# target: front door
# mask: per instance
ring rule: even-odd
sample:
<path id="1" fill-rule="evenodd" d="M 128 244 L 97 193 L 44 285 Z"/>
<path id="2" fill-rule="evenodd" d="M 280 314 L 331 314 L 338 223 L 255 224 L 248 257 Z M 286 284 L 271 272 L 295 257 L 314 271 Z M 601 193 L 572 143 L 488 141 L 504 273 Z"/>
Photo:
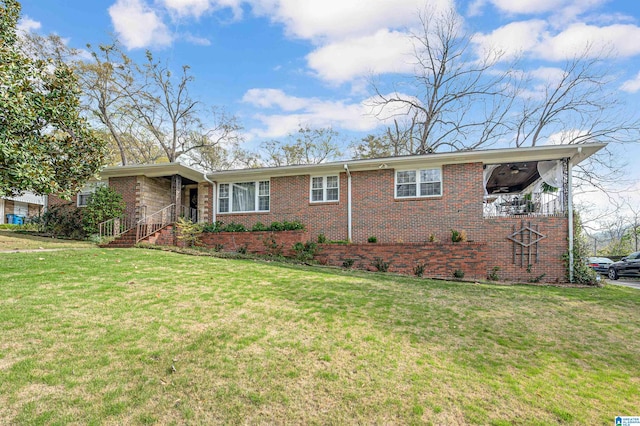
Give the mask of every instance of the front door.
<path id="1" fill-rule="evenodd" d="M 193 222 L 197 222 L 198 220 L 197 216 L 198 208 L 198 189 L 196 188 L 191 188 L 189 191 L 189 202 L 190 218 Z"/>

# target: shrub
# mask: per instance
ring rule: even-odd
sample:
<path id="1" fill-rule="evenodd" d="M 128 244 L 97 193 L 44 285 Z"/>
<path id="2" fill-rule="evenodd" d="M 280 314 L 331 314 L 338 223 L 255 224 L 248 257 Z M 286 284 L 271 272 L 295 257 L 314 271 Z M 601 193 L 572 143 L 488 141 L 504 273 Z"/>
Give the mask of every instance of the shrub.
<path id="1" fill-rule="evenodd" d="M 370 243 L 376 243 L 377 241 L 377 237 L 375 236 L 369 236 L 367 241 Z"/>
<path id="2" fill-rule="evenodd" d="M 343 260 L 343 267 L 348 269 L 352 267 L 354 264 L 355 260 L 350 258 Z"/>
<path id="3" fill-rule="evenodd" d="M 267 228 L 264 224 L 260 222 L 256 222 L 252 227 L 251 231 L 257 232 L 262 231 L 266 231 L 267 229 Z"/>
<path id="4" fill-rule="evenodd" d="M 89 234 L 93 234 L 98 233 L 98 226 L 100 223 L 113 218 L 121 217 L 125 210 L 125 205 L 121 194 L 107 186 L 98 186 L 95 191 L 91 196 L 86 206 L 82 212 L 82 217 L 84 230 Z"/>
<path id="5" fill-rule="evenodd" d="M 459 279 L 460 279 L 464 278 L 465 272 L 459 269 L 458 269 L 453 272 L 453 274 L 454 278 Z"/>
<path id="6" fill-rule="evenodd" d="M 291 230 L 289 231 L 298 230 L 304 230 L 304 226 L 301 222 L 297 221 L 293 221 L 289 222 L 284 220 L 283 225 L 284 230 Z"/>
<path id="7" fill-rule="evenodd" d="M 305 243 L 298 242 L 293 245 L 293 250 L 295 251 L 297 260 L 303 262 L 307 262 L 313 260 L 314 256 L 318 251 L 318 247 L 316 243 L 309 241 Z"/>
<path id="8" fill-rule="evenodd" d="M 596 286 L 600 285 L 597 274 L 593 269 L 589 267 L 586 260 L 589 255 L 589 247 L 583 234 L 583 230 L 579 214 L 578 212 L 574 211 L 574 236 L 573 259 L 573 282 L 579 284 Z M 569 252 L 562 256 L 565 262 L 567 279 L 571 278 L 570 277 Z"/>
<path id="9" fill-rule="evenodd" d="M 414 275 L 416 275 L 418 277 L 422 277 L 426 268 L 426 263 L 422 263 L 420 264 L 416 264 L 413 269 Z"/>
<path id="10" fill-rule="evenodd" d="M 224 225 L 222 221 L 215 221 L 217 222 L 210 223 L 203 226 L 203 232 L 219 232 L 223 229 Z"/>
<path id="11" fill-rule="evenodd" d="M 282 255 L 284 244 L 278 244 L 273 234 L 263 236 L 263 243 L 265 247 L 265 250 L 268 256 L 277 257 L 283 256 Z"/>
<path id="12" fill-rule="evenodd" d="M 318 235 L 317 240 L 318 244 L 323 244 L 327 243 L 327 239 L 325 235 L 322 233 Z"/>
<path id="13" fill-rule="evenodd" d="M 44 232 L 48 233 L 56 237 L 75 239 L 80 240 L 85 239 L 87 235 L 83 226 L 82 213 L 73 203 L 57 204 L 50 208 L 42 215 L 43 227 Z"/>
<path id="14" fill-rule="evenodd" d="M 387 272 L 390 265 L 390 262 L 385 262 L 382 258 L 378 257 L 374 257 L 374 259 L 372 263 L 372 265 L 377 271 L 382 272 Z"/>
<path id="15" fill-rule="evenodd" d="M 202 232 L 202 227 L 198 224 L 193 222 L 189 219 L 183 217 L 179 217 L 176 223 L 177 234 L 177 238 L 185 243 L 185 245 L 189 247 L 193 247 L 201 244 L 200 236 Z"/>
<path id="16" fill-rule="evenodd" d="M 247 254 L 248 249 L 248 245 L 247 244 L 243 244 L 245 245 L 242 245 L 237 248 L 237 252 L 241 254 Z"/>
<path id="17" fill-rule="evenodd" d="M 452 234 L 451 238 L 452 242 L 456 243 L 457 242 L 461 242 L 466 241 L 467 238 L 466 233 L 464 230 L 460 231 L 454 230 L 452 228 L 451 232 Z"/>
<path id="18" fill-rule="evenodd" d="M 280 222 L 272 222 L 268 229 L 270 231 L 283 231 L 284 229 L 284 225 Z"/>
<path id="19" fill-rule="evenodd" d="M 499 270 L 500 272 L 500 267 L 498 266 L 494 266 L 492 269 L 491 273 L 489 274 L 488 279 L 494 281 L 498 281 L 500 278 L 498 274 Z"/>
<path id="20" fill-rule="evenodd" d="M 221 231 L 228 232 L 245 232 L 247 231 L 246 227 L 242 224 L 231 222 L 222 228 Z"/>

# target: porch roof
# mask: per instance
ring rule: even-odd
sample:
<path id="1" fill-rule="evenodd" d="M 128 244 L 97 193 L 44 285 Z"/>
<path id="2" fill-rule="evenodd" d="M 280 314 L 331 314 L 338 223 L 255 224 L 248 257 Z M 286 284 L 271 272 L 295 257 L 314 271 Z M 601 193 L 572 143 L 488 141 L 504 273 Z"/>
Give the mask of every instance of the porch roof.
<path id="1" fill-rule="evenodd" d="M 352 171 L 361 171 L 381 169 L 405 169 L 431 167 L 437 167 L 442 165 L 471 163 L 494 164 L 534 161 L 557 160 L 567 158 L 571 159 L 574 165 L 579 163 L 606 146 L 606 143 L 592 143 L 588 144 L 560 145 L 552 145 L 522 148 L 513 148 L 435 153 L 422 155 L 355 160 L 348 160 L 310 165 L 298 165 L 249 169 L 240 169 L 214 172 L 206 174 L 211 180 L 222 181 L 247 178 L 252 179 L 309 174 L 319 174 L 340 173 L 348 169 Z"/>
<path id="2" fill-rule="evenodd" d="M 205 181 L 204 173 L 195 169 L 189 167 L 175 162 L 170 163 L 148 164 L 140 164 L 121 166 L 113 166 L 104 168 L 100 173 L 101 178 L 137 176 L 156 177 L 169 177 L 175 175 L 179 175 L 187 179 L 197 183 Z"/>

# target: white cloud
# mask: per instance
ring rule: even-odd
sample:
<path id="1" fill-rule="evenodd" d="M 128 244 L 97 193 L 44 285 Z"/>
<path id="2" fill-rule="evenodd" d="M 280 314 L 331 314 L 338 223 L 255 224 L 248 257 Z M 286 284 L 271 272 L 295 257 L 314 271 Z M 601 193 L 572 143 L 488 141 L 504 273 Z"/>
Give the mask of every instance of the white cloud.
<path id="1" fill-rule="evenodd" d="M 210 10 L 212 1 L 210 0 L 164 0 L 165 6 L 170 10 L 181 16 L 186 16 L 190 15 L 193 16 L 198 17 Z"/>
<path id="2" fill-rule="evenodd" d="M 242 15 L 242 10 L 241 6 L 242 0 L 163 0 L 166 8 L 180 17 L 189 16 L 198 18 L 210 11 L 228 8 L 232 10 L 235 19 L 239 19 Z"/>
<path id="3" fill-rule="evenodd" d="M 511 23 L 499 28 L 488 34 L 475 34 L 473 40 L 479 51 L 494 49 L 500 50 L 504 53 L 503 60 L 510 59 L 520 54 L 538 59 L 553 61 L 561 61 L 583 54 L 588 47 L 591 54 L 598 55 L 602 52 L 610 52 L 622 57 L 628 57 L 640 54 L 640 44 L 628 41 L 640 39 L 640 27 L 628 24 L 617 24 L 600 27 L 583 23 L 576 23 L 557 33 L 552 35 L 548 22 L 541 20 L 530 20 Z"/>
<path id="4" fill-rule="evenodd" d="M 382 28 L 400 28 L 410 26 L 417 21 L 417 12 L 425 6 L 424 0 L 381 0 L 366 2 L 358 0 L 251 0 L 255 13 L 269 16 L 272 21 L 283 24 L 288 34 L 300 38 L 317 41 L 330 41 L 343 40 L 349 37 L 368 35 Z M 452 0 L 437 0 L 429 2 L 429 6 L 438 11 L 452 5 Z"/>
<path id="5" fill-rule="evenodd" d="M 539 45 L 547 27 L 547 23 L 542 20 L 530 20 L 528 21 L 513 22 L 501 27 L 486 35 L 478 33 L 473 36 L 473 42 L 478 46 L 478 50 L 486 52 L 497 51 L 503 53 L 502 60 L 507 60 L 512 59 L 522 53 L 533 50 Z"/>
<path id="6" fill-rule="evenodd" d="M 117 0 L 108 10 L 116 32 L 125 46 L 130 49 L 151 46 L 164 46 L 169 45 L 172 41 L 172 37 L 168 29 L 157 12 L 153 10 L 142 0 Z"/>
<path id="7" fill-rule="evenodd" d="M 294 111 L 302 109 L 309 105 L 310 101 L 311 100 L 287 95 L 281 89 L 259 89 L 255 88 L 247 91 L 243 97 L 242 102 L 248 103 L 261 108 L 279 108 L 285 111 Z"/>
<path id="8" fill-rule="evenodd" d="M 195 36 L 189 33 L 185 33 L 182 37 L 184 40 L 190 43 L 197 45 L 203 46 L 207 46 L 211 45 L 211 41 L 209 39 Z"/>
<path id="9" fill-rule="evenodd" d="M 374 74 L 411 71 L 412 67 L 408 60 L 408 55 L 411 51 L 411 40 L 406 33 L 385 30 L 381 30 L 372 35 L 349 39 L 329 44 L 314 51 L 307 56 L 308 65 L 323 80 L 340 83 L 372 73 Z"/>
<path id="10" fill-rule="evenodd" d="M 622 90 L 629 93 L 635 93 L 639 91 L 640 91 L 640 71 L 634 78 L 626 81 L 622 84 L 621 89 Z"/>
<path id="11" fill-rule="evenodd" d="M 24 16 L 24 17 L 20 19 L 17 25 L 17 29 L 19 32 L 26 33 L 32 32 L 41 28 L 41 23 L 30 18 L 28 16 Z"/>
<path id="12" fill-rule="evenodd" d="M 272 138 L 281 137 L 297 130 L 300 125 L 308 125 L 312 127 L 330 127 L 352 131 L 371 131 L 381 124 L 377 119 L 370 114 L 370 109 L 367 105 L 367 100 L 359 103 L 355 103 L 348 101 L 328 101 L 315 98 L 301 98 L 288 95 L 279 89 L 251 89 L 245 93 L 242 101 L 262 108 L 277 109 L 281 110 L 270 114 L 261 112 L 252 117 L 262 123 L 263 127 L 250 130 L 250 135 L 258 137 Z"/>
<path id="13" fill-rule="evenodd" d="M 628 57 L 640 54 L 640 43 L 630 42 L 630 40 L 640 40 L 640 27 L 628 24 L 599 27 L 582 23 L 576 23 L 553 37 L 547 37 L 535 50 L 536 56 L 550 60 L 563 60 L 574 56 L 584 51 L 587 46 L 591 47 L 590 51 L 596 54 L 602 51 L 609 51 L 613 50 L 616 55 L 623 57 Z"/>
<path id="14" fill-rule="evenodd" d="M 534 14 L 552 11 L 556 11 L 569 4 L 574 3 L 574 0 L 519 0 L 515 1 L 511 0 L 491 0 L 491 3 L 497 8 L 503 12 L 511 14 Z"/>

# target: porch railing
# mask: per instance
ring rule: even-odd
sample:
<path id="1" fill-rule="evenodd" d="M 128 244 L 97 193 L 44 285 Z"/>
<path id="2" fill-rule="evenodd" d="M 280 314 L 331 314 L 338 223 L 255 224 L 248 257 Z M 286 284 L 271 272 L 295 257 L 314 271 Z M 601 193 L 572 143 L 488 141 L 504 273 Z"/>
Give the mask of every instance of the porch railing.
<path id="1" fill-rule="evenodd" d="M 182 205 L 181 208 L 180 212 L 180 216 L 190 220 L 194 223 L 198 221 L 198 210 L 189 206 Z"/>
<path id="2" fill-rule="evenodd" d="M 100 239 L 109 238 L 114 238 L 134 228 L 136 223 L 134 216 L 122 216 L 120 217 L 113 218 L 103 222 L 98 225 L 98 231 Z"/>
<path id="3" fill-rule="evenodd" d="M 566 213 L 565 198 L 562 190 L 555 192 L 542 192 L 527 194 L 492 194 L 484 197 L 483 212 L 483 217 L 499 217 L 519 215 L 525 215 L 546 216 L 557 215 Z"/>
<path id="4" fill-rule="evenodd" d="M 175 214 L 176 208 L 175 204 L 172 204 L 138 221 L 136 225 L 137 230 L 136 233 L 136 243 L 147 237 L 162 229 L 175 221 Z"/>

